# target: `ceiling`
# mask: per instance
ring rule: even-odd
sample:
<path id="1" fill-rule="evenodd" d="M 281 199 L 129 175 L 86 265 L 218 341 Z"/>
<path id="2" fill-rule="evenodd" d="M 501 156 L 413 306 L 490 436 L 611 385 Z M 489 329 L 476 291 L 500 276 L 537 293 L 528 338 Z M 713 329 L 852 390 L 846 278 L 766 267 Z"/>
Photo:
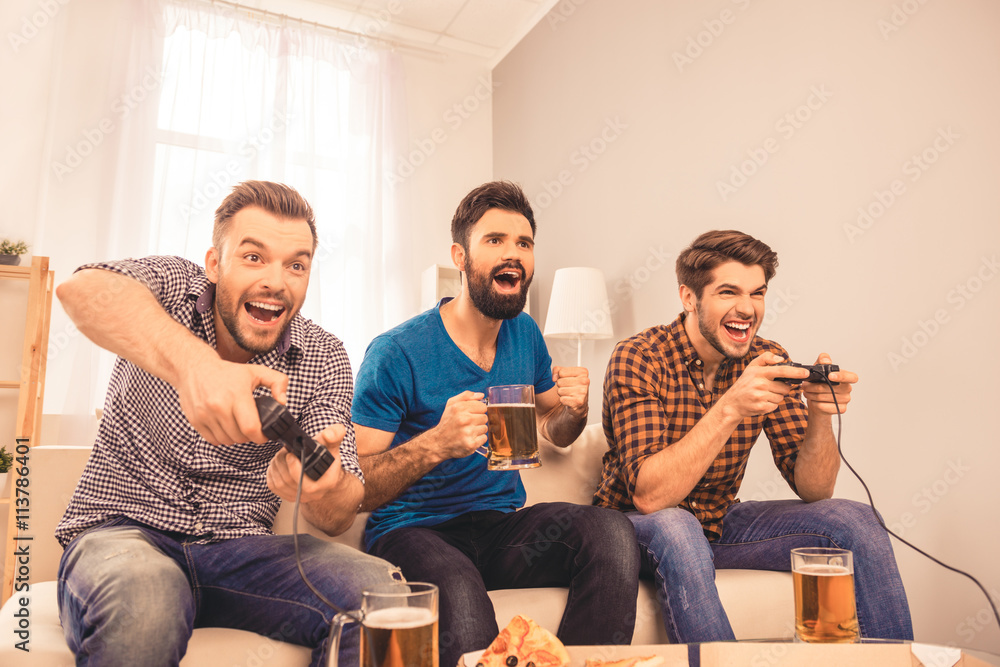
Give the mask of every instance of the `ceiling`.
<path id="1" fill-rule="evenodd" d="M 491 66 L 503 58 L 547 13 L 558 0 L 310 0 L 313 4 L 325 6 L 330 24 L 350 30 L 395 41 L 403 45 L 444 53 L 457 53 L 479 57 L 491 62 Z"/>

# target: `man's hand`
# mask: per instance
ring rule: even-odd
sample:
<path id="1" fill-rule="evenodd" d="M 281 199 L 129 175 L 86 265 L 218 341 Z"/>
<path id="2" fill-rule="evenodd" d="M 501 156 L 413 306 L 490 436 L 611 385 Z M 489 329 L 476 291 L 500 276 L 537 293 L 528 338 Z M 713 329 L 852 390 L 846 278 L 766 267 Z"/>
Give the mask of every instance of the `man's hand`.
<path id="1" fill-rule="evenodd" d="M 333 424 L 315 436 L 315 440 L 329 450 L 335 459 L 327 470 L 318 480 L 313 480 L 307 475 L 302 477 L 303 484 L 301 502 L 307 504 L 321 499 L 338 485 L 344 473 L 341 466 L 340 447 L 346 432 L 346 427 L 341 424 Z M 283 447 L 269 463 L 266 475 L 267 485 L 270 490 L 284 500 L 294 502 L 302 469 L 300 460 Z"/>
<path id="2" fill-rule="evenodd" d="M 837 414 L 838 410 L 842 414 L 846 412 L 847 404 L 851 401 L 852 385 L 860 379 L 854 372 L 840 370 L 829 375 L 830 381 L 840 383 L 832 388 L 836 395 L 836 405 L 829 385 L 825 383 L 814 383 L 806 382 L 802 384 L 803 392 L 809 410 L 828 415 Z M 832 359 L 825 353 L 821 353 L 817 359 L 816 364 L 832 364 Z"/>
<path id="3" fill-rule="evenodd" d="M 285 404 L 288 377 L 280 372 L 257 364 L 240 364 L 224 361 L 207 348 L 211 352 L 197 363 L 191 365 L 189 372 L 185 373 L 177 387 L 181 409 L 192 425 L 209 443 L 218 446 L 252 441 L 261 445 L 269 439 L 262 433 L 259 416 L 252 394 L 257 387 L 264 386 L 270 388 L 272 396 L 280 403 Z"/>
<path id="4" fill-rule="evenodd" d="M 437 456 L 442 460 L 466 457 L 487 442 L 487 405 L 483 400 L 484 394 L 470 391 L 465 391 L 448 399 L 440 421 L 434 429 L 434 440 L 438 443 Z"/>
<path id="5" fill-rule="evenodd" d="M 809 373 L 804 369 L 788 366 L 777 366 L 786 360 L 782 357 L 771 352 L 765 352 L 751 362 L 730 389 L 726 391 L 718 402 L 728 412 L 734 412 L 739 419 L 766 414 L 774 411 L 792 390 L 792 385 L 775 380 L 779 377 L 808 377 Z"/>
<path id="6" fill-rule="evenodd" d="M 555 383 L 560 404 L 575 416 L 579 418 L 584 418 L 588 415 L 589 407 L 589 374 L 587 369 L 582 367 L 553 367 L 553 379 Z"/>

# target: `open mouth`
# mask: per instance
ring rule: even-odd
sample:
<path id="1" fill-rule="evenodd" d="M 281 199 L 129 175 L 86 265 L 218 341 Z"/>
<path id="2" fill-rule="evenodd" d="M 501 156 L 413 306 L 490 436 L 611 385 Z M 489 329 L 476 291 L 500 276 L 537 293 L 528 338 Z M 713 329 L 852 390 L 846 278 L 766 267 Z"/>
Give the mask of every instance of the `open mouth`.
<path id="1" fill-rule="evenodd" d="M 267 324 L 271 323 L 277 320 L 281 317 L 285 310 L 284 306 L 276 304 L 259 301 L 249 301 L 243 305 L 251 320 L 258 323 Z"/>
<path id="2" fill-rule="evenodd" d="M 749 340 L 751 324 L 750 322 L 738 321 L 730 321 L 724 323 L 723 326 L 730 338 L 737 343 L 742 343 Z"/>
<path id="3" fill-rule="evenodd" d="M 503 269 L 494 274 L 494 282 L 500 292 L 505 293 L 517 292 L 521 281 L 521 273 L 515 269 Z"/>

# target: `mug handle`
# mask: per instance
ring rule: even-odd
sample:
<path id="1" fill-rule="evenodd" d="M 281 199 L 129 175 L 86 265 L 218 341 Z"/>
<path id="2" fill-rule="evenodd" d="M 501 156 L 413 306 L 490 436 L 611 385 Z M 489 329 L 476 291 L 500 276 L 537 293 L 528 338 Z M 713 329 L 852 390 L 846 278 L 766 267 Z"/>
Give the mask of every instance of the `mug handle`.
<path id="1" fill-rule="evenodd" d="M 475 450 L 475 454 L 476 453 L 486 458 L 490 457 L 489 456 L 489 450 L 487 445 L 482 445 Z M 489 405 L 488 395 L 484 392 L 484 396 L 481 400 L 484 404 Z"/>
<path id="2" fill-rule="evenodd" d="M 342 630 L 344 625 L 357 622 L 363 618 L 362 612 L 359 610 L 351 612 L 342 612 L 335 615 L 331 622 L 331 629 L 329 639 L 329 652 L 327 658 L 327 667 L 337 667 L 340 641 Z"/>

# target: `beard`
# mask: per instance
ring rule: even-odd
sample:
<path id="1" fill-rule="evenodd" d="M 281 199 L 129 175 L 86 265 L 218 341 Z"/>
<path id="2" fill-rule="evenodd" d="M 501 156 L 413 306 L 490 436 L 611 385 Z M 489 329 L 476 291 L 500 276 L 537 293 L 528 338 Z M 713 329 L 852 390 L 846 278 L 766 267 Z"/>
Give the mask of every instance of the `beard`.
<path id="1" fill-rule="evenodd" d="M 222 287 L 222 278 L 220 273 L 219 282 L 216 287 L 215 305 L 227 330 L 239 347 L 255 355 L 263 355 L 274 349 L 290 327 L 292 319 L 290 312 L 291 306 L 286 297 L 269 294 L 258 294 L 239 299 L 230 291 Z M 285 308 L 285 312 L 290 314 L 284 327 L 269 334 L 258 333 L 244 330 L 241 326 L 239 310 L 244 308 L 245 303 L 260 298 L 268 298 L 280 300 Z"/>
<path id="2" fill-rule="evenodd" d="M 743 343 L 737 343 L 730 341 L 725 341 L 719 336 L 717 328 L 712 328 L 704 317 L 700 306 L 700 302 L 696 302 L 695 308 L 698 319 L 699 332 L 713 348 L 726 358 L 731 359 L 739 359 L 748 353 L 756 332 L 756 322 L 752 325 L 747 337 L 747 341 Z"/>
<path id="3" fill-rule="evenodd" d="M 493 285 L 495 276 L 501 271 L 508 269 L 516 269 L 524 275 L 524 270 L 520 262 L 508 262 L 498 266 L 489 271 L 477 272 L 467 255 L 464 268 L 466 275 L 470 297 L 474 305 L 484 316 L 496 320 L 505 320 L 514 318 L 523 311 L 527 300 L 527 291 L 533 276 L 521 278 L 519 291 L 511 294 L 500 294 L 495 291 Z"/>

